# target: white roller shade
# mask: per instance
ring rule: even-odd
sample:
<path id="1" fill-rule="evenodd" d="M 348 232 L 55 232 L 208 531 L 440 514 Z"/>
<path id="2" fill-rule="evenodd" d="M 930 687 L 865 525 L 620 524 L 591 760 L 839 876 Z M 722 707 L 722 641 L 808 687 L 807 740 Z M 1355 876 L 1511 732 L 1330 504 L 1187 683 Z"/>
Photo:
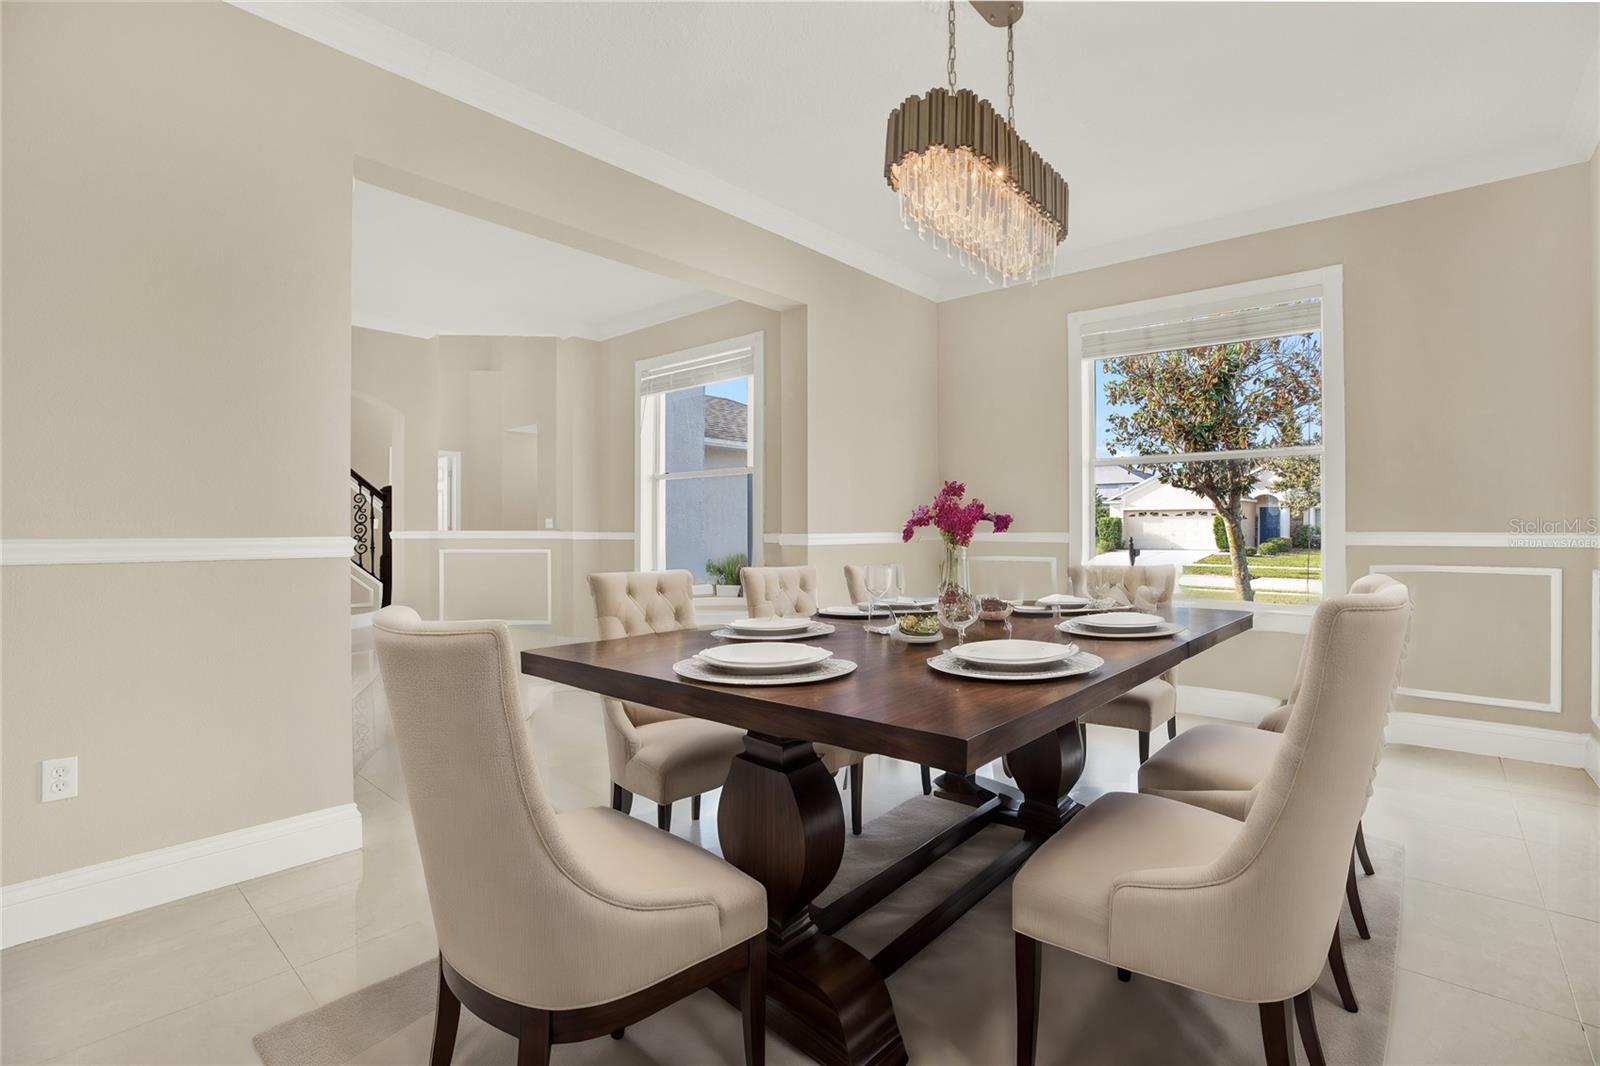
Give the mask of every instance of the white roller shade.
<path id="1" fill-rule="evenodd" d="M 1116 328 L 1114 323 L 1083 335 L 1084 356 L 1092 359 L 1161 352 L 1318 331 L 1321 327 L 1321 297 L 1309 296 L 1258 307 L 1194 313 L 1174 321 Z"/>
<path id="2" fill-rule="evenodd" d="M 719 381 L 755 375 L 755 355 L 752 347 L 745 346 L 666 365 L 653 367 L 642 374 L 640 380 L 640 394 L 645 395 L 710 384 Z"/>

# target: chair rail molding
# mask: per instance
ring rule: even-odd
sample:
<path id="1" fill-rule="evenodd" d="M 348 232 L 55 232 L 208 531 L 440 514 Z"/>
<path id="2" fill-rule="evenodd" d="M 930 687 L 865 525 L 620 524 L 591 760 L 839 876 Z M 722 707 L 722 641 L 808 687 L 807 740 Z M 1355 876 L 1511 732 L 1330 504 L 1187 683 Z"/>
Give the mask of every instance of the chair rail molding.
<path id="1" fill-rule="evenodd" d="M 901 531 L 884 532 L 782 533 L 769 533 L 764 536 L 765 543 L 788 547 L 814 547 L 904 543 Z M 1064 545 L 1071 543 L 1067 532 L 1009 531 L 1005 533 L 979 532 L 974 535 L 973 543 L 1059 544 Z M 919 534 L 909 543 L 931 543 L 932 537 Z"/>
<path id="2" fill-rule="evenodd" d="M 392 532 L 391 540 L 442 541 L 498 540 L 517 541 L 635 541 L 635 534 L 630 531 L 511 530 L 407 530 Z"/>
<path id="3" fill-rule="evenodd" d="M 346 534 L 341 536 L 190 538 L 71 538 L 7 539 L 0 542 L 0 566 L 203 562 L 296 559 L 350 558 L 354 552 L 354 540 Z"/>
<path id="4" fill-rule="evenodd" d="M 1600 547 L 1600 542 L 1592 534 L 1552 535 L 1520 534 L 1507 532 L 1430 531 L 1346 531 L 1346 548 L 1366 547 L 1472 548 L 1564 550 L 1570 548 L 1582 549 Z"/>
<path id="5" fill-rule="evenodd" d="M 1468 575 L 1504 575 L 1543 578 L 1549 583 L 1549 698 L 1545 701 L 1500 697 L 1450 691 L 1419 689 L 1402 685 L 1396 689 L 1397 694 L 1411 697 L 1484 706 L 1558 713 L 1562 711 L 1563 633 L 1562 608 L 1562 579 L 1565 572 L 1560 568 L 1522 567 L 1483 565 L 1395 564 L 1372 565 L 1368 572 L 1388 574 L 1419 573 L 1452 573 Z M 1562 765 L 1582 765 L 1581 761 Z"/>
<path id="6" fill-rule="evenodd" d="M 361 848 L 363 841 L 362 819 L 354 802 L 164 848 L 0 887 L 0 947 L 9 947 Z"/>

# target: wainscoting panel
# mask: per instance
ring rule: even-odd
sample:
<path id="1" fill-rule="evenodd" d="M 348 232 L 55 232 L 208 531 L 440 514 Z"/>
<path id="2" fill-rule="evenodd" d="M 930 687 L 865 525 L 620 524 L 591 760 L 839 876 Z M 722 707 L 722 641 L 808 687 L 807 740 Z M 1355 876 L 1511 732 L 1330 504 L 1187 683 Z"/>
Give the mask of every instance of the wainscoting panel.
<path id="1" fill-rule="evenodd" d="M 512 624 L 547 625 L 553 621 L 553 569 L 551 548 L 441 548 L 438 552 L 438 615 L 441 620 L 492 618 L 504 619 Z"/>

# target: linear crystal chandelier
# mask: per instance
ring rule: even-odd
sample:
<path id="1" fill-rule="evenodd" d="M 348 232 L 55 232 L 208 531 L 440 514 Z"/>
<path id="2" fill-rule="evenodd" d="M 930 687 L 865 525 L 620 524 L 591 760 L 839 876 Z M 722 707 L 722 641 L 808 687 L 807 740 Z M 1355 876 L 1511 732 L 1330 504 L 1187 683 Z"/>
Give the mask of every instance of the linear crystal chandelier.
<path id="1" fill-rule="evenodd" d="M 899 197 L 902 222 L 925 239 L 929 233 L 974 273 L 981 268 L 987 281 L 1037 280 L 1052 273 L 1057 248 L 1067 233 L 1068 184 L 1014 130 L 1014 26 L 1022 13 L 1022 2 L 972 2 L 987 22 L 1007 28 L 1007 113 L 1002 120 L 992 105 L 969 90 L 957 88 L 955 68 L 955 1 L 947 0 L 948 88 L 934 88 L 921 97 L 908 97 L 888 118 L 884 176 Z"/>

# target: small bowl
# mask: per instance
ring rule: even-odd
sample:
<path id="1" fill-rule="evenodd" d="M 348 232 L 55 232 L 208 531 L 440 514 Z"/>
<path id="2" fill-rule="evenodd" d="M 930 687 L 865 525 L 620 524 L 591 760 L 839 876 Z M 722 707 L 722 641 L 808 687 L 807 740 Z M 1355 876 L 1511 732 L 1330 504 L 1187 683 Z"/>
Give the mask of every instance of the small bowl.
<path id="1" fill-rule="evenodd" d="M 936 614 L 923 612 L 899 614 L 896 619 L 898 632 L 908 637 L 923 637 L 939 635 L 942 631 Z"/>
<path id="2" fill-rule="evenodd" d="M 1013 604 L 998 597 L 984 596 L 980 598 L 980 610 L 977 618 L 983 621 L 1004 621 L 1012 614 Z"/>

